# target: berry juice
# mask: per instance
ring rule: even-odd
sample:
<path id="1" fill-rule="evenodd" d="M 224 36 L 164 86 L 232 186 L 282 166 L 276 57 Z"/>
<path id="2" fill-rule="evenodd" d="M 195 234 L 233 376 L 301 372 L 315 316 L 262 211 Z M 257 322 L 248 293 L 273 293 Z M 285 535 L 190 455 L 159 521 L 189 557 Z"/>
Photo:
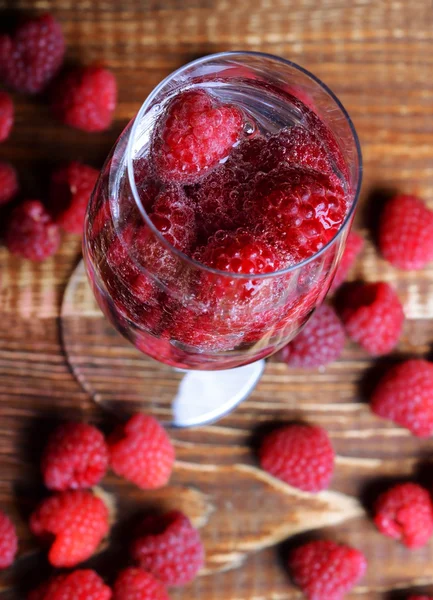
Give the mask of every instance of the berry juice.
<path id="1" fill-rule="evenodd" d="M 336 138 L 318 114 L 312 99 L 296 87 L 265 82 L 250 71 L 237 68 L 195 78 L 160 95 L 135 125 L 131 124 L 118 141 L 103 170 L 89 206 L 85 235 L 85 256 L 91 282 L 100 307 L 120 331 L 142 351 L 160 361 L 183 368 L 218 369 L 240 366 L 271 354 L 293 338 L 328 291 L 345 240 L 330 244 L 346 222 L 353 196 L 348 176 L 349 170 Z"/>

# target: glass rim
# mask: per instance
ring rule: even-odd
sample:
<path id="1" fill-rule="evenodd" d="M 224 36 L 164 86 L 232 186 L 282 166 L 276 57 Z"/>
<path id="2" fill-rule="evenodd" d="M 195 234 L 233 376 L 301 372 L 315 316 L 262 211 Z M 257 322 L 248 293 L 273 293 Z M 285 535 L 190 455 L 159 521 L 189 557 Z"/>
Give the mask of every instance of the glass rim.
<path id="1" fill-rule="evenodd" d="M 267 279 L 284 275 L 301 269 L 325 253 L 340 237 L 353 217 L 359 198 L 362 183 L 363 165 L 362 153 L 359 138 L 350 116 L 342 103 L 329 87 L 310 71 L 291 61 L 269 53 L 250 51 L 225 51 L 204 56 L 187 63 L 169 74 L 156 86 L 145 100 L 134 118 L 126 150 L 127 167 L 129 184 L 139 211 L 147 224 L 162 244 L 167 247 L 170 252 L 176 255 L 183 261 L 198 269 L 232 279 L 252 280 Z M 172 245 L 155 226 L 141 203 L 135 181 L 133 165 L 132 150 L 138 124 L 156 96 L 172 78 L 191 68 L 211 60 L 237 56 L 250 56 L 263 57 L 278 63 L 283 64 L 301 72 L 312 80 L 328 94 L 337 106 L 345 118 L 351 131 L 358 159 L 358 174 L 357 186 L 353 196 L 352 204 L 339 230 L 320 250 L 309 257 L 298 263 L 277 271 L 259 274 L 242 274 L 223 271 L 208 266 L 194 259 Z"/>

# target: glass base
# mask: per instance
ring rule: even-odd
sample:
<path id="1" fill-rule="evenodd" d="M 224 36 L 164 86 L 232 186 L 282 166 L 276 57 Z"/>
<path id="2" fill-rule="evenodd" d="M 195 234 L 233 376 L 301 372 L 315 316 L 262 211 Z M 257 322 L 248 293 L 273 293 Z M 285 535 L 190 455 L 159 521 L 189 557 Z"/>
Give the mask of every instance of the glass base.
<path id="1" fill-rule="evenodd" d="M 167 424 L 178 427 L 192 427 L 215 421 L 228 413 L 250 394 L 260 379 L 265 365 L 264 359 L 239 368 L 219 371 L 182 371 L 156 361 L 142 354 L 116 331 L 99 309 L 87 280 L 84 265 L 81 261 L 70 278 L 64 294 L 61 312 L 61 326 L 63 346 L 72 371 L 79 382 L 98 404 L 122 417 L 138 411 L 150 412 Z"/>

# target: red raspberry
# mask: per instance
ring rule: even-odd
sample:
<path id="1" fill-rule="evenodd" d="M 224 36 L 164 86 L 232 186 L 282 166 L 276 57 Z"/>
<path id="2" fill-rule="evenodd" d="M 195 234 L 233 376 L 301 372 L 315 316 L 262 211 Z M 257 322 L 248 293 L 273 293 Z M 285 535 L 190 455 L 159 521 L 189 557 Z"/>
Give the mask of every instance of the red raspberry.
<path id="1" fill-rule="evenodd" d="M 162 487 L 167 484 L 172 472 L 175 455 L 174 449 L 165 430 L 154 417 L 142 414 L 135 414 L 125 425 L 120 425 L 114 433 L 109 437 L 108 441 L 110 452 L 112 469 L 118 475 L 127 479 L 143 489 L 154 489 Z"/>
<path id="2" fill-rule="evenodd" d="M 374 521 L 380 532 L 387 536 L 401 541 L 407 547 L 413 549 L 422 547 L 428 542 L 433 532 L 433 506 L 429 493 L 422 487 L 414 483 L 403 483 L 395 486 L 379 496 L 375 506 Z"/>
<path id="3" fill-rule="evenodd" d="M 4 141 L 8 138 L 12 128 L 14 120 L 14 106 L 11 97 L 6 92 L 0 91 L 0 142 Z"/>
<path id="4" fill-rule="evenodd" d="M 59 168 L 52 173 L 50 195 L 52 210 L 55 222 L 67 232 L 82 235 L 85 215 L 90 196 L 96 183 L 99 173 L 97 170 L 87 165 L 81 164 L 77 162 L 72 162 L 67 165 Z"/>
<path id="5" fill-rule="evenodd" d="M 326 431 L 322 427 L 306 425 L 288 425 L 275 430 L 264 438 L 259 449 L 259 458 L 261 466 L 267 472 L 293 486 L 305 491 L 318 492 L 328 487 L 334 471 L 334 451 Z"/>
<path id="6" fill-rule="evenodd" d="M 49 562 L 56 567 L 72 567 L 88 559 L 96 550 L 109 529 L 108 511 L 103 501 L 88 491 L 82 490 L 62 492 L 43 500 L 30 517 L 30 529 L 34 535 L 50 541 L 54 539 L 48 554 Z"/>
<path id="7" fill-rule="evenodd" d="M 0 510 L 0 569 L 4 569 L 7 568 L 13 564 L 18 548 L 18 541 L 15 528 L 12 522 L 4 512 Z"/>
<path id="8" fill-rule="evenodd" d="M 169 600 L 168 594 L 163 584 L 159 581 L 151 574 L 137 568 L 127 568 L 119 573 L 113 587 L 113 600 Z"/>
<path id="9" fill-rule="evenodd" d="M 18 192 L 19 188 L 17 174 L 13 166 L 9 163 L 0 161 L 0 206 L 5 204 L 12 200 Z"/>
<path id="10" fill-rule="evenodd" d="M 100 67 L 80 67 L 69 73 L 59 81 L 53 93 L 52 104 L 55 115 L 64 123 L 75 128 L 90 132 L 103 131 L 110 127 L 116 105 L 117 93 L 117 84 L 114 75 L 109 71 Z"/>
<path id="11" fill-rule="evenodd" d="M 377 283 L 353 284 L 342 297 L 340 313 L 347 333 L 351 339 L 358 343 L 372 356 L 378 356 L 388 353 L 397 345 L 402 331 L 404 316 L 402 305 L 394 289 L 388 283 L 381 282 Z"/>
<path id="12" fill-rule="evenodd" d="M 433 598 L 432 596 L 422 595 L 410 595 L 407 600 L 433 600 Z"/>
<path id="13" fill-rule="evenodd" d="M 108 468 L 109 456 L 108 449 L 103 435 L 97 428 L 89 424 L 71 422 L 59 426 L 50 437 L 44 451 L 41 466 L 45 484 L 48 489 L 62 491 L 70 489 L 85 488 L 91 487 L 97 484 L 105 474 Z"/>
<path id="14" fill-rule="evenodd" d="M 77 570 L 67 574 L 56 575 L 29 594 L 27 600 L 110 600 L 112 597 L 112 593 L 109 587 L 105 585 L 103 581 L 94 570 Z"/>
<path id="15" fill-rule="evenodd" d="M 131 548 L 132 557 L 139 565 L 143 569 L 150 572 L 167 585 L 183 585 L 192 581 L 204 563 L 204 550 L 199 533 L 192 525 L 187 517 L 179 511 L 172 511 L 160 516 L 151 516 L 144 520 L 142 527 L 143 535 L 134 542 Z"/>
<path id="16" fill-rule="evenodd" d="M 371 401 L 371 408 L 377 415 L 393 421 L 399 425 L 407 428 L 416 436 L 423 438 L 431 437 L 433 430 L 433 364 L 425 360 L 419 359 L 412 359 L 397 365 L 389 370 L 380 381 L 373 394 Z"/>
<path id="17" fill-rule="evenodd" d="M 169 188 L 159 194 L 155 202 L 151 216 L 152 222 L 172 246 L 184 252 L 189 250 L 195 237 L 195 213 L 190 200 L 186 197 L 182 191 L 175 188 Z"/>
<path id="18" fill-rule="evenodd" d="M 341 356 L 345 342 L 345 337 L 344 328 L 334 309 L 328 305 L 322 305 L 316 311 L 313 317 L 304 328 L 281 352 L 281 359 L 290 366 L 304 368 L 324 366 L 336 360 Z"/>
<path id="19" fill-rule="evenodd" d="M 292 166 L 297 165 L 304 167 L 308 167 L 321 173 L 328 174 L 333 173 L 333 169 L 330 159 L 329 151 L 324 144 L 318 137 L 315 132 L 299 125 L 297 125 L 289 129 L 283 129 L 278 135 L 276 139 L 284 154 L 284 159 L 286 163 Z"/>
<path id="20" fill-rule="evenodd" d="M 330 290 L 331 291 L 335 291 L 346 279 L 348 273 L 364 246 L 364 240 L 361 235 L 354 231 L 350 231 L 347 239 L 345 248 L 339 264 L 336 271 Z"/>
<path id="21" fill-rule="evenodd" d="M 332 541 L 324 540 L 308 542 L 293 551 L 289 560 L 289 567 L 294 581 L 302 590 L 309 600 L 342 600 L 346 592 L 350 591 L 363 576 L 367 565 L 365 556 L 359 551 L 346 545 L 339 545 Z"/>
<path id="22" fill-rule="evenodd" d="M 3 36 L 0 45 L 0 70 L 4 83 L 8 86 L 18 91 L 32 94 L 42 91 L 58 71 L 62 64 L 65 50 L 65 42 L 60 24 L 49 13 L 37 18 L 29 20 L 20 25 L 12 37 Z"/>
<path id="23" fill-rule="evenodd" d="M 203 173 L 228 155 L 232 147 L 240 136 L 243 126 L 243 118 L 241 113 L 235 106 L 216 104 L 208 94 L 202 90 L 185 91 L 176 96 L 167 109 L 166 116 L 161 124 L 157 127 L 155 139 L 153 143 L 156 163 L 159 171 L 166 179 L 174 181 L 187 181 Z"/>
<path id="24" fill-rule="evenodd" d="M 14 209 L 8 222 L 5 237 L 5 242 L 6 246 L 11 253 L 34 261 L 41 261 L 53 255 L 58 249 L 60 242 L 60 235 L 57 225 L 53 223 L 43 204 L 38 200 L 26 200 Z"/>
<path id="25" fill-rule="evenodd" d="M 379 236 L 379 247 L 382 254 L 392 265 L 404 270 L 414 270 L 421 269 L 433 259 L 433 212 L 426 207 L 422 200 L 414 196 L 406 195 L 397 195 L 387 203 L 380 219 Z"/>

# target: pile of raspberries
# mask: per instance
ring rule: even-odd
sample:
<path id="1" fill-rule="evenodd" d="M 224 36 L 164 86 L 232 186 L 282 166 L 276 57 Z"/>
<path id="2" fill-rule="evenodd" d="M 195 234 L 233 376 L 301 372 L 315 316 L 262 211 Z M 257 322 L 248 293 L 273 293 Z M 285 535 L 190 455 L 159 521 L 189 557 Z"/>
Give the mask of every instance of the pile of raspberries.
<path id="1" fill-rule="evenodd" d="M 29 521 L 30 531 L 48 546 L 48 560 L 54 567 L 72 569 L 92 556 L 109 533 L 112 518 L 98 485 L 109 468 L 145 491 L 167 485 L 174 465 L 175 451 L 166 431 L 152 416 L 137 414 L 106 438 L 94 425 L 68 422 L 59 426 L 49 439 L 40 464 L 45 486 L 54 493 L 36 507 Z M 66 125 L 90 132 L 103 130 L 111 126 L 118 88 L 113 74 L 100 66 L 80 67 L 60 75 L 66 46 L 60 25 L 50 14 L 23 22 L 12 35 L 0 35 L 0 81 L 10 90 L 33 95 L 48 90 L 54 115 Z M 111 589 L 93 569 L 78 569 L 57 575 L 29 594 L 29 600 L 55 600 L 63 598 L 102 600 L 168 600 L 167 586 L 183 585 L 192 581 L 204 564 L 204 550 L 199 533 L 181 511 L 146 515 L 129 548 L 131 566 L 118 573 Z M 336 292 L 335 310 L 329 303 L 322 306 L 299 335 L 281 351 L 281 357 L 289 366 L 302 368 L 323 367 L 340 357 L 347 335 L 372 356 L 381 356 L 395 349 L 402 331 L 405 313 L 395 290 L 386 282 L 342 284 L 365 242 L 357 232 L 351 232 L 331 290 Z M 94 168 L 73 161 L 52 173 L 50 199 L 45 205 L 38 199 L 25 199 L 12 210 L 5 228 L 4 241 L 10 252 L 37 262 L 55 254 L 60 242 L 60 230 L 81 234 L 86 205 L 98 174 Z M 294 424 L 277 428 L 262 439 L 258 454 L 261 467 L 275 477 L 305 492 L 316 493 L 328 488 L 334 471 L 334 451 L 326 430 L 310 424 Z M 372 412 L 410 430 L 415 437 L 430 437 L 433 432 L 433 364 L 421 358 L 405 360 L 385 373 L 371 396 Z M 310 600 L 340 600 L 362 578 L 368 561 L 359 550 L 324 539 L 300 545 L 287 558 L 292 579 Z M 398 269 L 417 271 L 433 260 L 433 212 L 415 195 L 397 195 L 388 202 L 381 216 L 377 243 L 382 256 Z M 423 547 L 433 534 L 433 505 L 429 491 L 412 481 L 392 486 L 377 498 L 373 518 L 379 531 L 412 549 Z M 0 511 L 0 568 L 7 568 L 13 563 L 19 547 L 15 528 L 8 516 Z M 15 170 L 9 163 L 0 162 L 0 206 L 16 198 L 20 188 Z M 6 140 L 13 129 L 14 109 L 10 94 L 0 90 L 0 143 Z M 410 596 L 408 600 L 432 600 L 426 596 Z"/>

